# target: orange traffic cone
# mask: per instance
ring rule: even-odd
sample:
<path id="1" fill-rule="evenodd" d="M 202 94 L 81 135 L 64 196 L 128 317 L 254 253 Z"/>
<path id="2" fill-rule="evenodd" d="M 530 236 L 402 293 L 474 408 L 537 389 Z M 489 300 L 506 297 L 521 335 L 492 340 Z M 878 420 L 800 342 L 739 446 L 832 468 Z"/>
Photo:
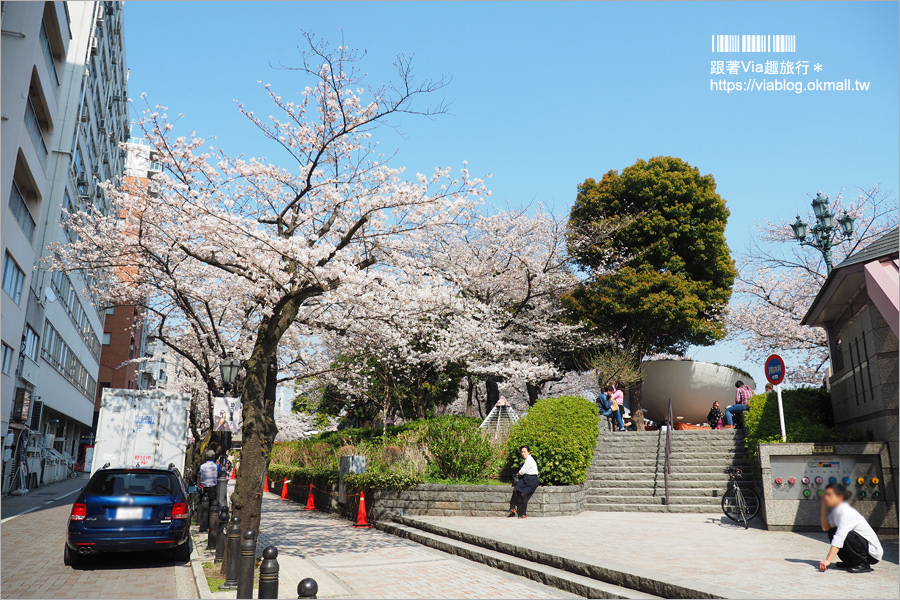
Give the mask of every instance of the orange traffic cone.
<path id="1" fill-rule="evenodd" d="M 288 491 L 287 487 L 288 483 L 288 478 L 284 478 L 283 486 L 281 494 L 281 499 L 288 499 Z"/>
<path id="2" fill-rule="evenodd" d="M 315 511 L 317 510 L 314 503 L 313 486 L 311 483 L 308 496 L 308 499 L 305 510 L 308 511 Z"/>
<path id="3" fill-rule="evenodd" d="M 234 480 L 236 479 L 236 469 L 233 468 L 231 474 L 231 479 Z"/>
<path id="4" fill-rule="evenodd" d="M 371 525 L 367 523 L 367 517 L 365 503 L 364 492 L 360 492 L 360 499 L 357 523 L 353 526 L 356 528 L 371 528 Z"/>
<path id="5" fill-rule="evenodd" d="M 269 483 L 267 475 L 265 477 L 263 493 L 269 491 Z"/>

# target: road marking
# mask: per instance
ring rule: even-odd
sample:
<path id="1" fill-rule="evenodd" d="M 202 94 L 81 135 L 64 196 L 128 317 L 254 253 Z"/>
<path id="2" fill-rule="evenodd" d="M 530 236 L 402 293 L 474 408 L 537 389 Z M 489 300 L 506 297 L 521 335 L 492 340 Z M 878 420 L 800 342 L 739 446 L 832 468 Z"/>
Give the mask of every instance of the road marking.
<path id="1" fill-rule="evenodd" d="M 0 520 L 0 524 L 4 523 L 19 516 L 21 516 L 29 513 L 44 507 L 40 506 L 36 506 L 15 515 Z"/>
<path id="2" fill-rule="evenodd" d="M 44 507 L 42 506 L 36 506 L 22 512 L 0 520 L 0 524 L 4 523 L 19 516 L 27 514 L 37 510 Z M 83 489 L 80 488 L 50 500 L 44 501 L 44 505 L 50 504 L 63 499 L 79 492 Z"/>
<path id="3" fill-rule="evenodd" d="M 62 499 L 82 491 L 83 488 L 79 488 L 63 495 L 55 498 L 52 500 L 45 502 L 45 504 L 48 504 Z"/>

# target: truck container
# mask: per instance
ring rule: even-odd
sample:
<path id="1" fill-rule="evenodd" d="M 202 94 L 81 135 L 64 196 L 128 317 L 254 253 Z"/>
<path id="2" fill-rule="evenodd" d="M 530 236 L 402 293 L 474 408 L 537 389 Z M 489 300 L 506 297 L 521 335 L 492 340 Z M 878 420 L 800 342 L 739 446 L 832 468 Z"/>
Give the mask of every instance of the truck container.
<path id="1" fill-rule="evenodd" d="M 166 469 L 171 463 L 183 473 L 188 439 L 188 424 L 190 405 L 189 394 L 155 390 L 138 390 L 106 388 L 102 393 L 91 471 L 95 472 L 108 463 L 109 468 L 128 468 L 141 467 Z"/>

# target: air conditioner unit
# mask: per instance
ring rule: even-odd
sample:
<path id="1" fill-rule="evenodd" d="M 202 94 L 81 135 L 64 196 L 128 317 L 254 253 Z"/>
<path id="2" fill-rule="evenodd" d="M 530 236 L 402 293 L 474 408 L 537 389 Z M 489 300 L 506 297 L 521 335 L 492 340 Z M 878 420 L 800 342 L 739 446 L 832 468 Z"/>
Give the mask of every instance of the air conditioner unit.
<path id="1" fill-rule="evenodd" d="M 80 119 L 81 122 L 87 122 L 90 120 L 89 113 L 86 111 L 81 114 Z"/>
<path id="2" fill-rule="evenodd" d="M 101 132 L 105 132 L 106 130 L 106 119 L 100 119 L 99 122 L 99 131 Z"/>
<path id="3" fill-rule="evenodd" d="M 99 52 L 98 40 L 95 38 L 91 40 L 90 47 L 90 51 L 91 55 L 97 55 Z"/>
<path id="4" fill-rule="evenodd" d="M 43 402 L 38 400 L 33 400 L 31 410 L 29 416 L 29 427 L 33 430 L 38 430 L 40 427 L 43 409 Z"/>

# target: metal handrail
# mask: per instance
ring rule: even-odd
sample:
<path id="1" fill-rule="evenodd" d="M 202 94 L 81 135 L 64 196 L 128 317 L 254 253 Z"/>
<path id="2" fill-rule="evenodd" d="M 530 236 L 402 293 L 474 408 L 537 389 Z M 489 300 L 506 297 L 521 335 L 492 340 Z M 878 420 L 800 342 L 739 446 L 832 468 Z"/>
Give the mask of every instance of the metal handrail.
<path id="1" fill-rule="evenodd" d="M 670 398 L 668 401 L 666 428 L 665 455 L 664 470 L 665 492 L 665 502 L 666 506 L 669 506 L 669 482 L 670 458 L 672 450 L 671 445 L 672 420 L 673 418 L 672 403 Z"/>

